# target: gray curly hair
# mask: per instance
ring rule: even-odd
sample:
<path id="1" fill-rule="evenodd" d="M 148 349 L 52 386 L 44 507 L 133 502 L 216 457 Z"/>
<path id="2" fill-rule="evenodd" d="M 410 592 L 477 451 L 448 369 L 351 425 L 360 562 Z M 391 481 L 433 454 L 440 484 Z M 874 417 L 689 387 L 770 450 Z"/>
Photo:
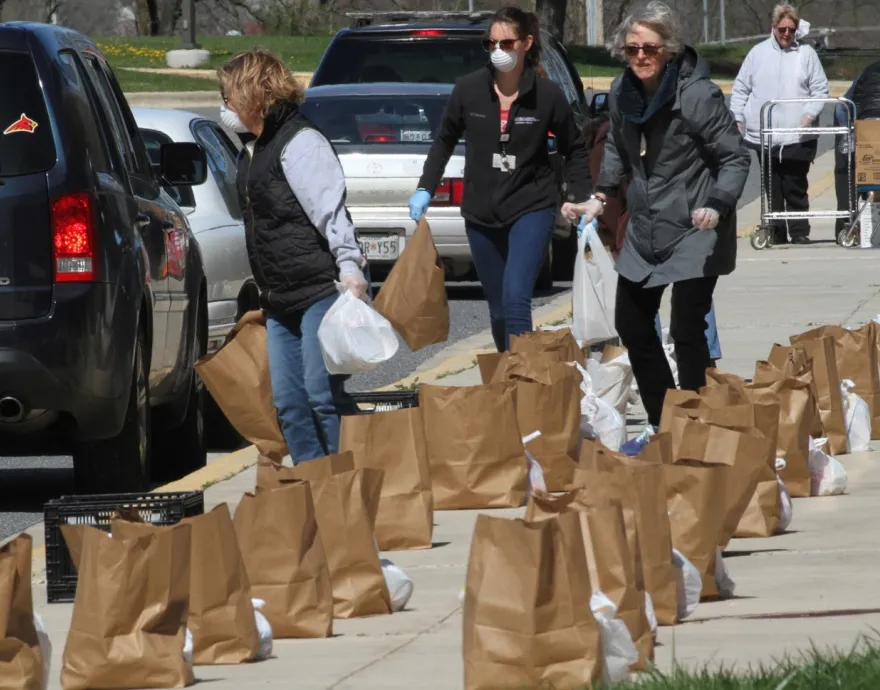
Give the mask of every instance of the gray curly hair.
<path id="1" fill-rule="evenodd" d="M 612 41 L 609 47 L 611 54 L 625 61 L 625 49 L 627 35 L 633 31 L 636 26 L 642 26 L 654 31 L 661 37 L 667 54 L 671 59 L 682 53 L 684 47 L 680 37 L 680 32 L 678 20 L 672 10 L 664 3 L 657 0 L 653 0 L 646 5 L 627 16 L 616 30 Z"/>

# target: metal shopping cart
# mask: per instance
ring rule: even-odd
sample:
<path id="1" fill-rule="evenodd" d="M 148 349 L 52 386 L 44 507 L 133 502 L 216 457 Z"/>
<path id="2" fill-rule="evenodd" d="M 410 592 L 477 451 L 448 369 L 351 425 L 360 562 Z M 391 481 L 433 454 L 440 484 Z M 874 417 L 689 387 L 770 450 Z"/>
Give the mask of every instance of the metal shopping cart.
<path id="1" fill-rule="evenodd" d="M 820 219 L 831 219 L 846 218 L 849 227 L 838 234 L 837 241 L 844 246 L 852 246 L 843 244 L 858 217 L 858 209 L 854 192 L 853 165 L 852 157 L 848 158 L 847 166 L 849 201 L 847 210 L 794 212 L 788 211 L 771 211 L 771 187 L 773 156 L 768 154 L 772 148 L 774 135 L 789 134 L 815 134 L 819 136 L 843 136 L 851 147 L 854 137 L 854 125 L 856 117 L 856 106 L 849 98 L 817 98 L 779 99 L 769 101 L 761 106 L 760 117 L 761 207 L 761 223 L 751 236 L 751 244 L 754 249 L 761 250 L 772 246 L 772 222 L 780 220 Z M 779 105 L 817 103 L 843 105 L 846 113 L 846 122 L 842 125 L 787 128 L 772 128 L 772 109 Z"/>

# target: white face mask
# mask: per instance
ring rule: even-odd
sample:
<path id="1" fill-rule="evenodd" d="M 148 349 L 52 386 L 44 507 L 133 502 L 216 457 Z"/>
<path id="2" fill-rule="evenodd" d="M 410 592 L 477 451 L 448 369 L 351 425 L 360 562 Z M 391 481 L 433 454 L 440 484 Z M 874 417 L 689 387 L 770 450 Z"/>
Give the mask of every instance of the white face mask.
<path id="1" fill-rule="evenodd" d="M 496 47 L 490 54 L 491 64 L 497 69 L 502 72 L 510 72 L 517 66 L 517 53 L 514 51 L 503 51 L 500 47 Z"/>
<path id="2" fill-rule="evenodd" d="M 224 104 L 220 108 L 220 117 L 222 124 L 238 134 L 248 133 L 249 131 L 241 121 L 238 115 Z"/>

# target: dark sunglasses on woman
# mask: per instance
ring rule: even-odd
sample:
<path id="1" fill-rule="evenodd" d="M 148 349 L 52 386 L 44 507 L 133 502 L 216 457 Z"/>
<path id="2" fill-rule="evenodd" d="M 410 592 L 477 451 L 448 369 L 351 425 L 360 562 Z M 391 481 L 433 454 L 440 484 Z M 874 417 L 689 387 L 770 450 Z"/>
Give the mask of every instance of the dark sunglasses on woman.
<path id="1" fill-rule="evenodd" d="M 498 41 L 486 38 L 481 42 L 486 51 L 491 52 L 498 46 L 504 51 L 509 51 L 514 50 L 516 43 L 518 39 L 503 39 Z"/>
<path id="2" fill-rule="evenodd" d="M 625 53 L 628 57 L 636 57 L 641 50 L 647 57 L 653 57 L 659 54 L 662 49 L 662 46 L 648 44 L 644 45 L 626 45 L 624 49 Z"/>

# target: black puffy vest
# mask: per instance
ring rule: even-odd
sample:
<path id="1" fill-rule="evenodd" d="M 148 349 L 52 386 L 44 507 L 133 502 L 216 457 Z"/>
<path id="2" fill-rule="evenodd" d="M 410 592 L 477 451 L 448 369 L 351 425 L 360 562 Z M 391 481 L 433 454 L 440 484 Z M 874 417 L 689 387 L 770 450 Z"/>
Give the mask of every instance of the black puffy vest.
<path id="1" fill-rule="evenodd" d="M 256 142 L 250 163 L 246 152 L 241 155 L 238 180 L 245 179 L 244 190 L 239 183 L 239 193 L 244 192 L 247 250 L 252 272 L 260 292 L 261 305 L 270 315 L 298 313 L 337 291 L 334 281 L 338 278 L 338 270 L 327 241 L 309 219 L 286 180 L 281 164 L 281 155 L 285 147 L 302 128 L 315 128 L 294 103 L 288 102 L 275 106 L 265 118 L 263 132 Z"/>
<path id="2" fill-rule="evenodd" d="M 853 101 L 856 106 L 858 119 L 880 118 L 880 60 L 867 67 L 859 78 L 853 94 Z"/>

